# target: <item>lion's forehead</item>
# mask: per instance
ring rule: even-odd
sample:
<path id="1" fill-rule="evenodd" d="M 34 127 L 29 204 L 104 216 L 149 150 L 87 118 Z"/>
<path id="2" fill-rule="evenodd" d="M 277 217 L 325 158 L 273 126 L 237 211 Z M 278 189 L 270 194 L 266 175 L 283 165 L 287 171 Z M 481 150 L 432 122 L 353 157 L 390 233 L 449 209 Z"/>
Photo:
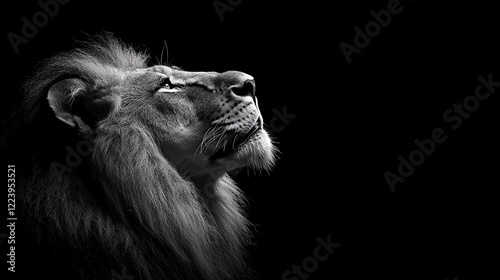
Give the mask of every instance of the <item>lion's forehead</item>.
<path id="1" fill-rule="evenodd" d="M 207 90 L 216 90 L 217 84 L 216 86 L 217 79 L 220 73 L 214 72 L 200 72 L 202 71 L 195 72 L 180 70 L 180 68 L 173 68 L 165 66 L 152 66 L 154 67 L 143 68 L 132 70 L 119 71 L 114 80 L 120 84 L 135 88 L 136 89 L 149 89 L 154 88 L 163 78 L 168 78 L 170 83 L 179 86 L 199 86 Z"/>

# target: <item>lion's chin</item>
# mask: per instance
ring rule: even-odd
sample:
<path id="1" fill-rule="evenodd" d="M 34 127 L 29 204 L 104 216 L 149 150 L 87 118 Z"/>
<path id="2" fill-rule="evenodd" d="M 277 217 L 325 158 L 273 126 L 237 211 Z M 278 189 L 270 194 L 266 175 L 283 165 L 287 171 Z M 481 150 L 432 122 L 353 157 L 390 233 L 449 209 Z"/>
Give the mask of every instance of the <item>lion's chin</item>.
<path id="1" fill-rule="evenodd" d="M 260 129 L 249 138 L 246 142 L 235 149 L 225 153 L 215 158 L 215 161 L 224 165 L 226 170 L 229 171 L 244 167 L 248 167 L 259 170 L 270 170 L 274 164 L 276 155 L 276 148 L 273 144 L 268 134 L 264 129 Z"/>

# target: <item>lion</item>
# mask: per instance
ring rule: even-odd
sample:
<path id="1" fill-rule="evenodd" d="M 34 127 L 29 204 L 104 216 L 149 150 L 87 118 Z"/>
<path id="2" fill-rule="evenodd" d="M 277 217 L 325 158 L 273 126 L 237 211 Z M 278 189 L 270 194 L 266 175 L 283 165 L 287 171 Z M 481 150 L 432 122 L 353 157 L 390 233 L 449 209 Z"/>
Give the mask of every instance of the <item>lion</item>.
<path id="1" fill-rule="evenodd" d="M 13 127 L 4 138 L 6 150 L 15 150 L 18 161 L 18 196 L 23 218 L 28 224 L 40 246 L 57 250 L 64 250 L 82 279 L 113 279 L 115 272 L 124 270 L 136 279 L 246 279 L 252 274 L 246 263 L 246 248 L 251 242 L 253 229 L 245 214 L 246 204 L 244 196 L 229 174 L 242 168 L 269 170 L 273 167 L 277 150 L 266 129 L 258 106 L 254 77 L 242 72 L 189 72 L 175 66 L 149 65 L 149 55 L 130 46 L 112 36 L 99 36 L 72 50 L 58 54 L 42 62 L 24 84 L 21 104 L 14 117 Z"/>

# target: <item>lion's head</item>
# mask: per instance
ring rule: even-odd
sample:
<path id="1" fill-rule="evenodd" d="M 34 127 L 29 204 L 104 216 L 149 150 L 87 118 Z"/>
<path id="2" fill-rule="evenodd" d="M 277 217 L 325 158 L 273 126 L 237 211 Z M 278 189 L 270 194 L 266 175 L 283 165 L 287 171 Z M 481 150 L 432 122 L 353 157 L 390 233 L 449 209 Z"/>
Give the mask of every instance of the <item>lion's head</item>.
<path id="1" fill-rule="evenodd" d="M 147 56 L 112 38 L 101 38 L 82 47 L 56 56 L 42 63 L 25 85 L 25 94 L 17 121 L 18 125 L 8 138 L 11 145 L 20 139 L 29 139 L 29 145 L 23 147 L 24 156 L 33 163 L 25 170 L 24 188 L 20 192 L 24 213 L 43 240 L 51 240 L 50 246 L 67 245 L 76 259 L 75 266 L 91 279 L 111 279 L 111 268 L 127 267 L 128 273 L 144 279 L 235 279 L 245 274 L 244 249 L 250 238 L 249 224 L 243 214 L 244 198 L 227 172 L 239 168 L 270 169 L 274 161 L 274 147 L 264 128 L 255 93 L 254 77 L 241 72 L 190 72 L 162 65 L 147 67 Z"/>

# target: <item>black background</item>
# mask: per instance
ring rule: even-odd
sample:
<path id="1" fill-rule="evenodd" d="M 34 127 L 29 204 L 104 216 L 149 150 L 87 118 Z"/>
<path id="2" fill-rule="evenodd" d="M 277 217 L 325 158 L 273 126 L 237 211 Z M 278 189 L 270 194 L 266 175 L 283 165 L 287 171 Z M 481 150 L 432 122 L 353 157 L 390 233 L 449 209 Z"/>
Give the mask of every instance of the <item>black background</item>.
<path id="1" fill-rule="evenodd" d="M 212 1 L 91 1 L 73 0 L 64 6 L 15 54 L 7 36 L 10 31 L 20 35 L 23 15 L 30 18 L 41 9 L 35 1 L 2 3 L 3 33 L 3 93 L 1 106 L 2 120 L 7 116 L 21 84 L 37 61 L 75 46 L 74 40 L 105 29 L 127 42 L 150 51 L 153 64 L 159 59 L 165 41 L 168 46 L 168 62 L 191 71 L 244 71 L 255 77 L 260 108 L 269 129 L 274 118 L 274 135 L 281 153 L 275 169 L 268 174 L 239 174 L 236 179 L 250 200 L 249 219 L 258 226 L 254 246 L 250 247 L 250 263 L 262 279 L 281 279 L 284 272 L 313 254 L 319 236 L 342 245 L 306 279 L 488 279 L 498 277 L 498 197 L 495 190 L 499 187 L 499 88 L 454 131 L 442 120 L 445 111 L 474 93 L 479 75 L 500 81 L 500 29 L 498 9 L 491 4 L 473 2 L 401 1 L 402 11 L 358 54 L 353 54 L 351 64 L 347 62 L 338 45 L 342 42 L 353 44 L 354 26 L 362 28 L 372 19 L 369 11 L 386 9 L 388 1 L 258 1 L 244 0 L 220 20 Z M 442 127 L 448 137 L 405 182 L 396 184 L 396 191 L 392 193 L 383 176 L 385 171 L 397 172 L 398 155 L 405 157 L 416 147 L 413 141 L 430 137 L 433 128 Z M 18 233 L 17 276 L 21 279 L 36 279 L 37 271 L 23 262 L 22 254 L 29 254 L 30 248 L 23 247 L 22 233 Z M 295 116 L 284 124 L 275 113 L 284 111 Z M 1 159 L 6 164 L 24 164 L 15 159 Z M 8 251 L 2 246 L 2 260 Z M 27 146 L 37 139 L 26 139 Z M 54 269 L 65 264 L 53 263 Z"/>

